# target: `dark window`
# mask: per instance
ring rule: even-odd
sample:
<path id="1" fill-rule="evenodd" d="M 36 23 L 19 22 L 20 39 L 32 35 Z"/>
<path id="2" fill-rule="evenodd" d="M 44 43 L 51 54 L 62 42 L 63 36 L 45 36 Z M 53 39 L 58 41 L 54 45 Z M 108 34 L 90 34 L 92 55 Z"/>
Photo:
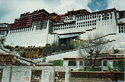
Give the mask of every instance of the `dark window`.
<path id="1" fill-rule="evenodd" d="M 119 27 L 119 33 L 123 33 L 123 27 Z"/>
<path id="2" fill-rule="evenodd" d="M 76 61 L 69 61 L 68 66 L 76 66 Z"/>
<path id="3" fill-rule="evenodd" d="M 103 61 L 103 66 L 107 66 L 107 61 Z"/>
<path id="4" fill-rule="evenodd" d="M 83 66 L 83 61 L 80 61 L 79 65 L 82 66 Z"/>
<path id="5" fill-rule="evenodd" d="M 101 60 L 95 60 L 95 66 L 101 66 Z"/>
<path id="6" fill-rule="evenodd" d="M 37 82 L 39 82 L 41 79 L 42 70 L 32 70 L 31 80 L 33 80 L 30 82 L 36 82 L 37 79 Z M 38 79 L 34 77 L 36 77 L 40 78 Z"/>

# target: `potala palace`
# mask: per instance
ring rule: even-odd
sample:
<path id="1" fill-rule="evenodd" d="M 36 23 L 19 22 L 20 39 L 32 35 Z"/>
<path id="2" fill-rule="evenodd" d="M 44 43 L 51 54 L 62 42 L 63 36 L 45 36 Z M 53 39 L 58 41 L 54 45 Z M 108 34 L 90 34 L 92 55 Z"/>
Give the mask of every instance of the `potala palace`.
<path id="1" fill-rule="evenodd" d="M 100 11 L 92 12 L 90 12 L 84 9 L 79 10 L 75 10 L 69 11 L 66 13 L 62 15 L 59 15 L 55 13 L 49 13 L 43 9 L 42 10 L 38 10 L 31 13 L 27 12 L 28 13 L 21 14 L 19 19 L 15 19 L 14 26 L 15 28 L 8 30 L 1 30 L 1 36 L 2 36 L 6 35 L 6 39 L 4 43 L 6 45 L 17 46 L 15 45 L 24 46 L 45 46 L 46 43 L 51 43 L 49 44 L 55 43 L 59 45 L 63 43 L 67 44 L 71 41 L 78 38 L 81 39 L 85 40 L 86 38 L 89 34 L 102 33 L 104 37 L 105 37 L 110 40 L 113 40 L 113 44 L 114 48 L 125 48 L 125 11 L 121 11 L 117 10 L 114 8 L 110 9 L 108 9 Z"/>
<path id="2" fill-rule="evenodd" d="M 14 23 L 12 24 L 4 23 L 0 23 L 0 82 L 56 82 L 81 82 L 86 81 L 84 82 L 97 81 L 123 81 L 124 79 L 124 68 L 121 72 L 121 68 L 114 68 L 115 63 L 119 64 L 120 59 L 122 59 L 124 63 L 125 55 L 125 10 L 117 10 L 114 8 L 110 9 L 108 9 L 94 12 L 90 12 L 85 9 L 76 10 L 68 11 L 68 12 L 64 14 L 50 13 L 43 9 L 34 11 L 32 12 L 28 12 L 21 14 L 20 13 L 20 18 L 15 19 Z M 113 49 L 110 49 L 111 53 L 107 51 L 101 54 L 101 56 L 98 52 L 96 56 L 96 51 L 93 50 L 91 54 L 89 53 L 85 54 L 87 61 L 83 59 L 83 58 L 79 56 L 79 51 L 83 49 L 78 49 L 74 48 L 70 50 L 68 50 L 68 48 L 70 45 L 71 41 L 75 40 L 79 41 L 83 40 L 87 40 L 87 39 L 89 35 L 93 35 L 96 34 L 100 34 L 101 39 L 103 37 L 107 39 L 107 44 L 108 42 L 112 43 L 110 47 Z M 53 52 L 48 54 L 49 49 L 46 49 L 47 54 L 43 54 L 44 48 L 47 43 L 51 44 L 56 44 L 60 49 L 61 44 L 66 44 L 67 50 L 62 50 L 58 51 L 54 50 L 54 48 L 56 49 L 54 45 L 52 45 L 53 51 Z M 61 60 L 62 65 L 56 65 L 52 64 L 54 60 Z M 4 47 L 9 45 L 11 48 L 11 46 L 15 47 L 15 50 L 11 50 L 11 49 Z M 94 59 L 95 63 L 88 66 L 89 60 L 93 61 Z M 25 48 L 23 49 L 17 49 L 16 46 L 23 47 Z M 95 66 L 94 70 L 91 70 L 91 69 L 93 65 Z M 95 46 L 91 40 L 92 44 L 90 47 L 91 47 Z M 124 67 L 123 62 L 120 66 L 122 65 Z M 104 42 L 100 44 L 105 44 L 105 42 Z M 88 48 L 88 46 L 83 48 Z M 117 51 L 114 53 L 115 49 Z M 22 56 L 22 52 L 24 52 L 23 54 Z M 91 57 L 89 56 L 92 55 Z M 29 66 L 24 66 L 27 65 Z"/>

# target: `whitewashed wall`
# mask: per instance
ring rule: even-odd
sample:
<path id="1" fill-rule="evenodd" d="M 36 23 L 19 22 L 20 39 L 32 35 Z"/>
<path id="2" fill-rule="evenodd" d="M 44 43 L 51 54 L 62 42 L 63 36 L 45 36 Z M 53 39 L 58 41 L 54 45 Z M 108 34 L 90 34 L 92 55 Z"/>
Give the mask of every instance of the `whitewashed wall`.
<path id="1" fill-rule="evenodd" d="M 56 55 L 47 56 L 46 61 L 47 62 L 55 60 L 59 60 L 59 59 L 63 60 L 63 58 L 68 57 L 79 57 L 78 54 L 78 50 L 74 51 L 71 51 L 62 53 L 54 54 Z"/>
<path id="2" fill-rule="evenodd" d="M 76 60 L 76 66 L 69 66 L 70 68 L 74 70 L 83 69 L 83 66 L 85 65 L 80 66 L 80 61 L 78 60 Z M 63 66 L 68 66 L 68 64 L 70 60 L 63 60 Z M 84 63 L 84 62 L 83 61 L 83 63 Z"/>
<path id="3" fill-rule="evenodd" d="M 48 29 L 39 30 L 35 30 L 35 27 L 33 30 L 27 31 L 18 32 L 10 33 L 12 31 L 9 31 L 9 32 L 6 39 L 5 44 L 5 45 L 9 45 L 16 46 L 16 45 L 23 46 L 37 46 L 35 47 L 41 46 L 45 46 L 45 44 L 49 42 L 49 43 L 53 43 L 53 41 L 54 35 L 51 35 L 47 33 Z M 48 40 L 47 38 L 48 36 Z"/>

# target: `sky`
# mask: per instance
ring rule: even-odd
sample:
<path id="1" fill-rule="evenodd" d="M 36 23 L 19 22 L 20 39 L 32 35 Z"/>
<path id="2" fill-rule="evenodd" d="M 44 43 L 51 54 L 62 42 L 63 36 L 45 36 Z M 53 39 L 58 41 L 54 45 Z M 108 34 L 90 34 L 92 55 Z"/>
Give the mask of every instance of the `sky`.
<path id="1" fill-rule="evenodd" d="M 74 10 L 85 9 L 91 12 L 102 10 L 113 8 L 116 8 L 118 10 L 125 10 L 125 0 L 0 0 L 0 23 L 5 23 L 3 22 L 10 23 L 14 23 L 15 18 L 19 18 L 20 16 L 20 14 L 27 12 L 33 12 L 35 10 L 44 9 L 50 13 L 54 13 L 53 12 L 60 14 L 64 14 L 68 11 L 70 10 Z"/>

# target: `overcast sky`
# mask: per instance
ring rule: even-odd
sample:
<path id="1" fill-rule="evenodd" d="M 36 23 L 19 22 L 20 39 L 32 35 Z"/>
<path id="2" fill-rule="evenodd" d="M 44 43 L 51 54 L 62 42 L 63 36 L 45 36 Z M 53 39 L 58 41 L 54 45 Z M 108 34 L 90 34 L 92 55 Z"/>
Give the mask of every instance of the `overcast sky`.
<path id="1" fill-rule="evenodd" d="M 15 18 L 19 18 L 21 13 L 28 12 L 33 12 L 35 10 L 44 9 L 50 13 L 55 12 L 59 14 L 63 14 L 67 12 L 69 10 L 71 10 L 86 9 L 91 12 L 95 11 L 108 9 L 111 8 L 115 8 L 119 10 L 125 10 L 125 0 L 0 0 L 0 23 L 5 23 L 3 22 L 9 23 L 13 23 L 15 19 Z"/>

